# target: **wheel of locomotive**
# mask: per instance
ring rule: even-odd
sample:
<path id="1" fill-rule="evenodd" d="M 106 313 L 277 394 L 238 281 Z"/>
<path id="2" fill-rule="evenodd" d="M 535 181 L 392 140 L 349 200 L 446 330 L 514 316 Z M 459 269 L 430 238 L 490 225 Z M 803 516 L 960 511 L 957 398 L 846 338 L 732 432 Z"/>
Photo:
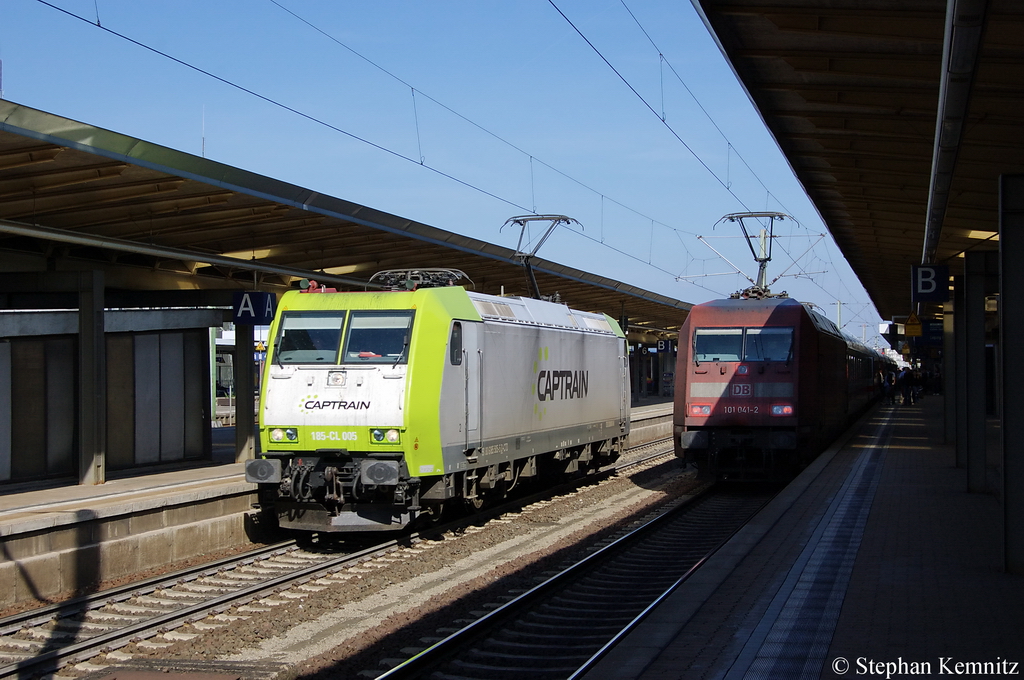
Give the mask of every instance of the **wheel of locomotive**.
<path id="1" fill-rule="evenodd" d="M 302 550 L 315 550 L 321 545 L 320 536 L 317 532 L 308 532 L 304 531 L 302 532 L 297 532 L 295 538 L 296 543 Z"/>
<path id="2" fill-rule="evenodd" d="M 437 503 L 424 505 L 421 511 L 421 516 L 425 517 L 432 522 L 438 522 L 446 514 L 446 510 L 449 506 L 448 501 Z"/>
<path id="3" fill-rule="evenodd" d="M 446 509 L 450 507 L 450 500 L 438 503 L 424 504 L 414 520 L 413 529 L 426 529 L 439 523 L 448 512 Z"/>
<path id="4" fill-rule="evenodd" d="M 471 512 L 476 512 L 493 506 L 503 501 L 506 496 L 506 484 L 503 479 L 495 483 L 490 489 L 482 490 L 477 487 L 476 494 L 474 497 L 465 499 L 467 507 Z"/>
<path id="5" fill-rule="evenodd" d="M 485 501 L 485 505 L 490 506 L 496 505 L 504 501 L 507 496 L 508 486 L 504 479 L 499 479 L 491 489 L 486 492 L 484 497 Z"/>

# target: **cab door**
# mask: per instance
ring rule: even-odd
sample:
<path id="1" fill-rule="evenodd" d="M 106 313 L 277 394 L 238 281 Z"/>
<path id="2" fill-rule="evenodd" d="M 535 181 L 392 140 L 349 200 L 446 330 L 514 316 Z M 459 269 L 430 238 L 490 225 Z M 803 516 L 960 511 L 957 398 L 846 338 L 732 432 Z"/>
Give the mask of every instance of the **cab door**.
<path id="1" fill-rule="evenodd" d="M 630 422 L 630 411 L 631 393 L 628 346 L 626 339 L 620 339 L 619 344 L 619 357 L 621 373 L 620 377 L 621 381 L 620 400 L 619 404 L 620 414 L 620 422 L 625 424 Z"/>
<path id="2" fill-rule="evenodd" d="M 480 446 L 481 435 L 480 431 L 482 368 L 480 342 L 480 331 L 479 324 L 473 323 L 462 323 L 463 346 L 464 388 L 465 401 L 464 406 L 464 419 L 466 436 L 465 449 L 476 448 Z"/>
<path id="3" fill-rule="evenodd" d="M 452 412 L 450 416 L 453 427 L 457 422 L 457 439 L 446 439 L 451 444 L 458 442 L 464 452 L 480 446 L 481 387 L 482 377 L 479 324 L 455 320 L 452 324 L 448 347 L 449 347 L 448 366 L 446 370 L 446 381 L 450 379 L 450 385 L 445 389 Z"/>

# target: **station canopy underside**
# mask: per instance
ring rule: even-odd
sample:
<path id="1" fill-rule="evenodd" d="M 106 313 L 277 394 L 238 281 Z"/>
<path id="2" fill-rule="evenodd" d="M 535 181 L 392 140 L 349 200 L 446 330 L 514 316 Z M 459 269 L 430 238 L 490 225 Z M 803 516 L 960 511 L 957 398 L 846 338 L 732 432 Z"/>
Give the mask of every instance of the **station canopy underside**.
<path id="1" fill-rule="evenodd" d="M 277 292 L 296 287 L 298 279 L 308 277 L 340 290 L 364 290 L 366 281 L 378 270 L 452 268 L 465 272 L 478 292 L 529 296 L 525 271 L 513 250 L 442 230 L 307 189 L 19 105 L 0 101 L 0 271 L 33 272 L 99 269 L 104 272 L 109 298 L 127 306 L 155 306 L 192 300 L 199 304 L 222 304 L 227 292 L 254 289 Z M 680 327 L 691 305 L 610 279 L 534 257 L 533 264 L 541 293 L 557 295 L 572 308 L 630 317 L 630 330 L 669 338 Z M 4 296 L 6 309 L 36 305 L 36 301 L 22 291 Z"/>
<path id="2" fill-rule="evenodd" d="M 839 246 L 884 319 L 902 318 L 911 312 L 911 264 L 948 264 L 952 275 L 962 273 L 964 250 L 996 248 L 999 175 L 1024 173 L 1024 3 L 1013 0 L 693 0 Z"/>

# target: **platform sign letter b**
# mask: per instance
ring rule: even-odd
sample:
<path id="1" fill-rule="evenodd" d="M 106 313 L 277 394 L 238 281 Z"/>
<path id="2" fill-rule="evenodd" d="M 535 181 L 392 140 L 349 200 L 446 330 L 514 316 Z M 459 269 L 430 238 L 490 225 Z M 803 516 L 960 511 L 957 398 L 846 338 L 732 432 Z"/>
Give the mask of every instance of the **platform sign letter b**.
<path id="1" fill-rule="evenodd" d="M 947 265 L 919 265 L 912 267 L 912 276 L 913 280 L 912 291 L 912 302 L 946 302 L 949 298 L 948 281 L 949 277 Z"/>

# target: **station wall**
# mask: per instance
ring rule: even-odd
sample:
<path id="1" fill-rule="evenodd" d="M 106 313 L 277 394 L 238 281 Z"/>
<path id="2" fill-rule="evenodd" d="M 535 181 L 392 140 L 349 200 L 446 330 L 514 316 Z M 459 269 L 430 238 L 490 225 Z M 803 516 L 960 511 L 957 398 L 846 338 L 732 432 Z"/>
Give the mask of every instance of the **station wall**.
<path id="1" fill-rule="evenodd" d="M 210 336 L 206 328 L 106 334 L 107 368 L 107 466 L 111 471 L 184 460 L 209 458 L 210 392 Z M 21 482 L 77 476 L 78 391 L 77 386 L 78 343 L 77 334 L 39 337 L 16 337 L 0 340 L 0 482 Z"/>

